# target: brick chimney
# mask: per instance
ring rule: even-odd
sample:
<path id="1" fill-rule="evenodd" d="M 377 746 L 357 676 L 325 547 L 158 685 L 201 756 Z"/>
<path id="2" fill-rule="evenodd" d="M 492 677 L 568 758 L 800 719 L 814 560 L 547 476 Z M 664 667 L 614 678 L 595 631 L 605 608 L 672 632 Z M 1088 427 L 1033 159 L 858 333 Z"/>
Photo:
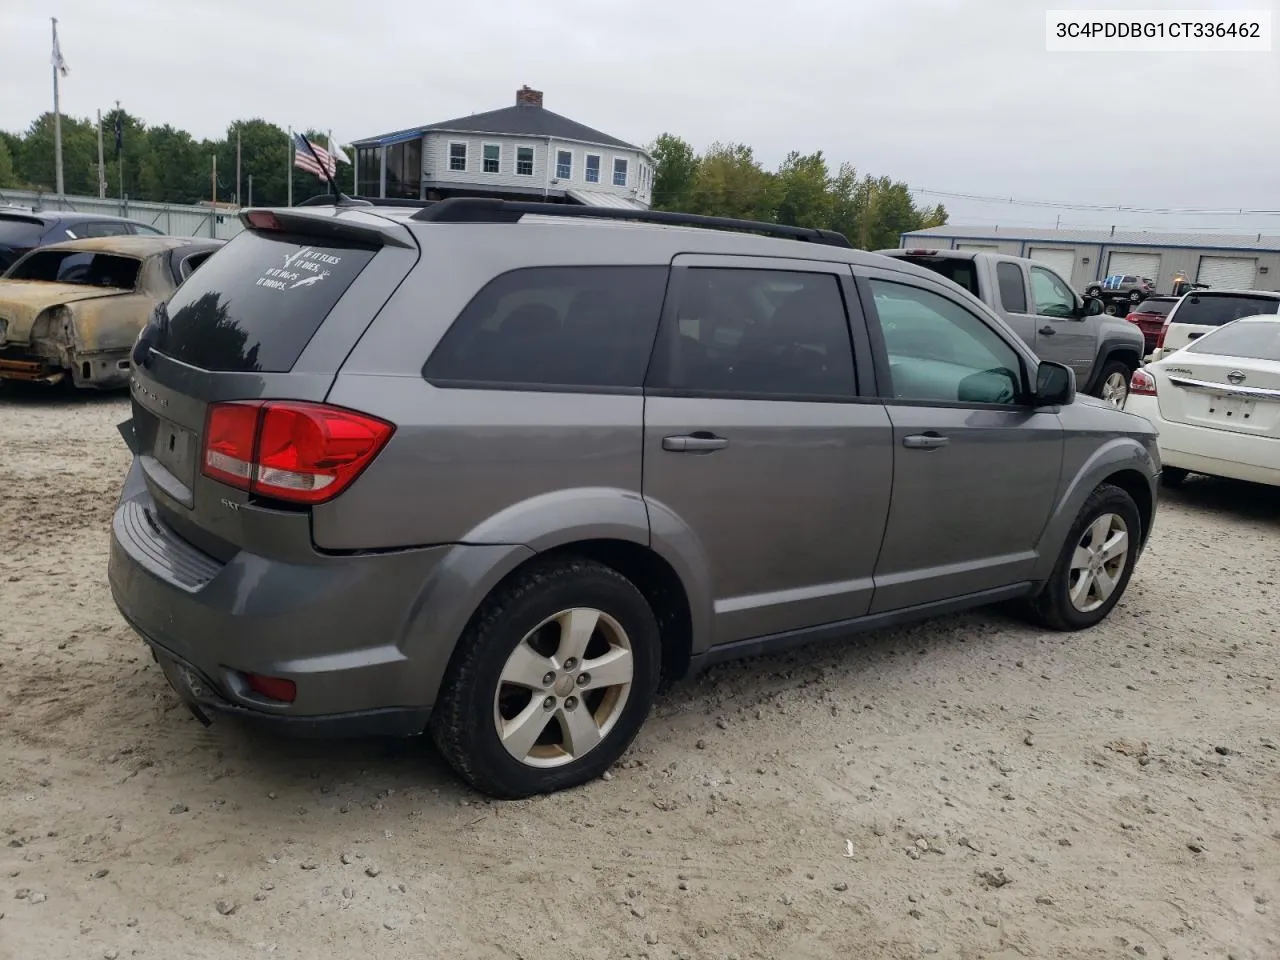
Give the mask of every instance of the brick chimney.
<path id="1" fill-rule="evenodd" d="M 543 91 L 535 90 L 524 84 L 516 93 L 516 104 L 519 106 L 524 106 L 543 107 Z"/>

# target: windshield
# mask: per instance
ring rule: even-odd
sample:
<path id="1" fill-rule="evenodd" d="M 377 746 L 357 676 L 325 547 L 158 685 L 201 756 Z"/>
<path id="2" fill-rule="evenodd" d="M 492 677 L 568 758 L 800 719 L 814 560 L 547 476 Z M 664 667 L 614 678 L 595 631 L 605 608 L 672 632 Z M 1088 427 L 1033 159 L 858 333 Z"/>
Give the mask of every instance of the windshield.
<path id="1" fill-rule="evenodd" d="M 1171 319 L 1175 323 L 1208 326 L 1221 326 L 1243 317 L 1264 314 L 1276 314 L 1280 301 L 1275 298 L 1242 294 L 1191 294 L 1184 298 Z"/>
<path id="2" fill-rule="evenodd" d="M 1186 348 L 1187 352 L 1280 362 L 1280 320 L 1244 321 L 1225 326 L 1193 342 Z"/>
<path id="3" fill-rule="evenodd" d="M 73 250 L 37 250 L 15 264 L 7 275 L 7 279 L 53 282 L 131 290 L 135 287 L 141 264 L 140 260 L 120 255 Z"/>

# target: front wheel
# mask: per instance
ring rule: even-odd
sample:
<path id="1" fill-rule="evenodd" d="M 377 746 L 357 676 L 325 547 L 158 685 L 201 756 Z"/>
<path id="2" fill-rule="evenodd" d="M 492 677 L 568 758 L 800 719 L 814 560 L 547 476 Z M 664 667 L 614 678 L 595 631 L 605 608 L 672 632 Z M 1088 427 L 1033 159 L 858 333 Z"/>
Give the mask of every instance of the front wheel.
<path id="1" fill-rule="evenodd" d="M 1068 535 L 1052 574 L 1040 593 L 1028 604 L 1033 619 L 1045 627 L 1061 631 L 1074 631 L 1092 627 L 1104 619 L 1123 595 L 1132 574 L 1141 541 L 1141 519 L 1133 498 L 1121 488 L 1104 483 L 1089 496 Z"/>
<path id="2" fill-rule="evenodd" d="M 1129 299 L 1131 303 L 1136 304 L 1142 301 L 1145 295 L 1140 290 L 1132 290 L 1129 295 Z"/>
<path id="3" fill-rule="evenodd" d="M 660 673 L 660 638 L 655 616 L 641 592 L 616 570 L 584 558 L 564 557 L 535 564 L 488 597 L 461 640 L 447 673 L 429 725 L 435 743 L 459 775 L 476 789 L 501 799 L 515 799 L 575 786 L 599 776 L 620 756 L 635 736 L 650 710 Z"/>
<path id="4" fill-rule="evenodd" d="M 1117 408 L 1122 408 L 1127 398 L 1131 375 L 1131 371 L 1128 365 L 1121 361 L 1111 361 L 1105 366 L 1096 388 L 1096 396 L 1110 403 Z"/>
<path id="5" fill-rule="evenodd" d="M 1098 298 L 1101 294 L 1101 288 L 1097 286 L 1089 286 L 1085 292 L 1086 296 Z"/>

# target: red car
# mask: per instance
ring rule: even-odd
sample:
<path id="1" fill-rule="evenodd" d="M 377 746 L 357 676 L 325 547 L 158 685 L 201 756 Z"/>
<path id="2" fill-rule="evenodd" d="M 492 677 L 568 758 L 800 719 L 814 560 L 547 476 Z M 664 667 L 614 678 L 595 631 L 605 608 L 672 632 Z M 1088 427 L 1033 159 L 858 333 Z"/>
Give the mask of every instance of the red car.
<path id="1" fill-rule="evenodd" d="M 1127 320 L 1137 325 L 1143 333 L 1146 352 L 1149 353 L 1156 347 L 1158 338 L 1164 324 L 1165 319 L 1180 298 L 1172 296 L 1156 296 L 1145 299 L 1126 316 Z"/>

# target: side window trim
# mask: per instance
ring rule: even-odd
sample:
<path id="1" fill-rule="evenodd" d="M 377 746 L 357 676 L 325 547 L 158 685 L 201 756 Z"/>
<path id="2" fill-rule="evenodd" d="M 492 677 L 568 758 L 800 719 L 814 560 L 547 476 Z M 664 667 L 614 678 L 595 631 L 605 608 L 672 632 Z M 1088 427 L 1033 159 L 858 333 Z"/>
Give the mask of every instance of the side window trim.
<path id="1" fill-rule="evenodd" d="M 1021 343 L 1010 338 L 989 320 L 952 296 L 942 287 L 926 279 L 902 272 L 855 266 L 853 271 L 868 335 L 872 345 L 872 358 L 876 376 L 877 397 L 879 402 L 892 405 L 997 410 L 1024 409 L 1025 399 L 1030 393 L 1030 373 L 1031 359 Z M 951 402 L 898 398 L 893 395 L 888 354 L 871 286 L 872 279 L 914 288 L 942 297 L 979 320 L 986 329 L 1013 352 L 1020 361 L 1023 394 L 1017 406 L 983 403 Z"/>
<path id="2" fill-rule="evenodd" d="M 661 318 L 645 381 L 646 395 L 669 397 L 759 400 L 786 402 L 853 403 L 881 403 L 874 387 L 875 374 L 861 301 L 852 282 L 851 265 L 840 261 L 814 261 L 785 258 L 741 256 L 714 254 L 679 254 L 673 260 Z M 757 270 L 764 272 L 797 272 L 823 274 L 835 278 L 843 305 L 846 332 L 849 336 L 854 365 L 854 393 L 838 395 L 788 394 L 709 390 L 662 386 L 650 384 L 659 351 L 672 348 L 673 342 L 666 338 L 667 331 L 678 328 L 681 298 L 689 282 L 691 271 L 698 269 Z"/>

